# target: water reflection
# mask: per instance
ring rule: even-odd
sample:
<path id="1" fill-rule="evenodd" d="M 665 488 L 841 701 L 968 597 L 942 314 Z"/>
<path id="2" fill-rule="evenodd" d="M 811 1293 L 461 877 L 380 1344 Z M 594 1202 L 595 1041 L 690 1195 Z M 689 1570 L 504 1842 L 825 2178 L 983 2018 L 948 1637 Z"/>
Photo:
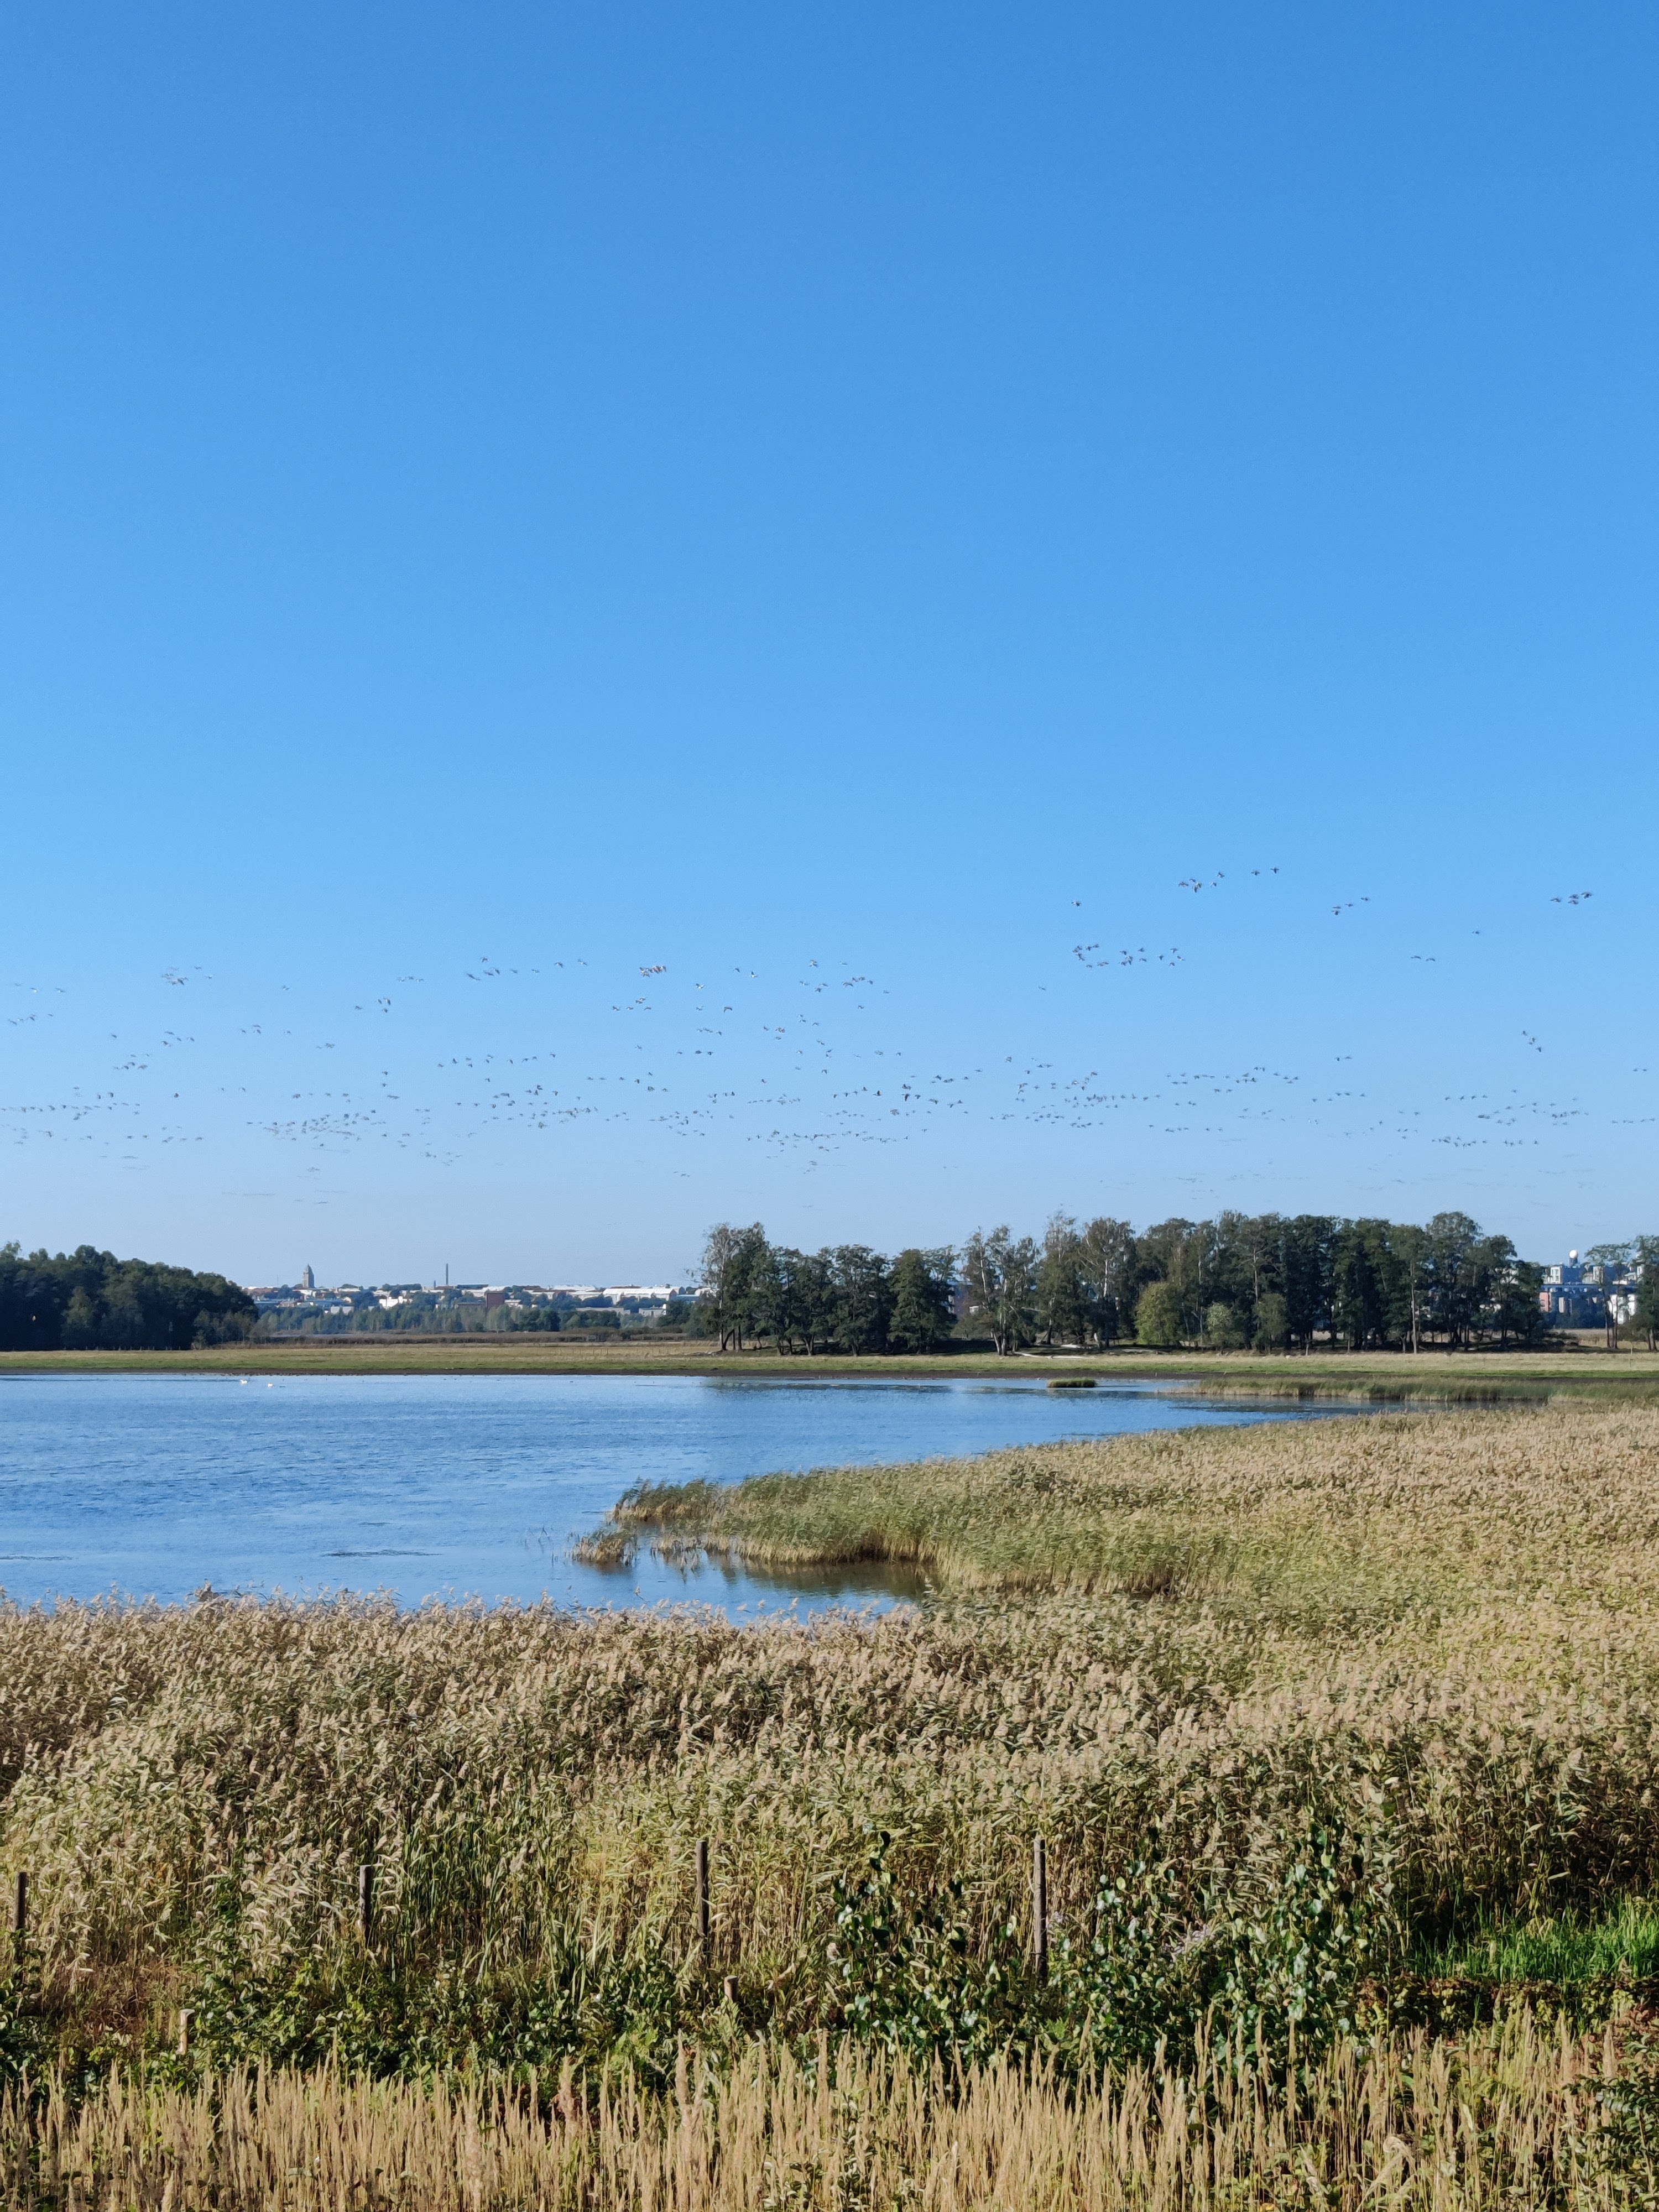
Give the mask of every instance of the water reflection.
<path id="1" fill-rule="evenodd" d="M 739 1598 L 750 1601 L 757 1590 L 808 1602 L 811 1610 L 834 1605 L 884 1606 L 921 1602 L 932 1590 L 932 1578 L 914 1566 L 878 1561 L 863 1561 L 758 1568 L 741 1566 L 723 1554 L 699 1554 L 663 1563 L 681 1575 L 687 1601 L 701 1603 L 717 1602 L 731 1612 Z"/>

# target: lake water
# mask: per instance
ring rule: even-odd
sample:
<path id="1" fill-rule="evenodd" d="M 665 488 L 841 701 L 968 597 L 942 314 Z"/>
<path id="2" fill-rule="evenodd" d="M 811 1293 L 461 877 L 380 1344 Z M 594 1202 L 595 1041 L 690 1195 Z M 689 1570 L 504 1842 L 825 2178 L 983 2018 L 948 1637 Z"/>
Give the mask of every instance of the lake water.
<path id="1" fill-rule="evenodd" d="M 405 1604 L 434 1595 L 621 1606 L 690 1598 L 739 1610 L 890 1601 L 907 1586 L 866 1567 L 781 1580 L 709 1565 L 687 1571 L 649 1557 L 617 1573 L 574 1565 L 568 1545 L 640 1480 L 732 1481 L 759 1472 L 966 1455 L 1005 1446 L 1178 1426 L 1315 1418 L 1342 1407 L 1224 1406 L 1127 1384 L 1051 1392 L 1041 1380 L 838 1381 L 566 1376 L 240 1377 L 224 1375 L 24 1376 L 0 1377 L 0 1587 L 18 1601 L 112 1592 L 177 1601 L 202 1586 L 311 1595 L 329 1589 L 390 1589 Z"/>

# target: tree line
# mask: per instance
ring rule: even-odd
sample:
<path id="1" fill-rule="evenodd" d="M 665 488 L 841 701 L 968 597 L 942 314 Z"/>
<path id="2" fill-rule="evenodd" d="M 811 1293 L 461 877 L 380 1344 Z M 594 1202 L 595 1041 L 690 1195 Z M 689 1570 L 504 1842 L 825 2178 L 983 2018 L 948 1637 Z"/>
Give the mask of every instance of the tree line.
<path id="1" fill-rule="evenodd" d="M 520 1310 L 501 1306 L 489 1310 L 477 1301 L 464 1303 L 437 1293 L 408 1293 L 399 1305 L 386 1309 L 372 1300 L 343 1311 L 316 1310 L 267 1312 L 259 1323 L 260 1338 L 343 1335 L 354 1334 L 445 1335 L 526 1332 L 557 1333 L 562 1326 L 560 1312 L 549 1307 Z"/>
<path id="2" fill-rule="evenodd" d="M 781 1352 L 933 1352 L 953 1337 L 989 1340 L 1002 1356 L 1038 1343 L 1098 1350 L 1123 1341 L 1156 1349 L 1310 1350 L 1316 1343 L 1359 1351 L 1527 1346 L 1545 1334 L 1542 1266 L 1521 1259 L 1509 1237 L 1487 1232 L 1465 1212 L 1441 1212 L 1423 1226 L 1368 1218 L 1224 1212 L 1213 1220 L 1167 1219 L 1138 1232 L 1127 1220 L 1054 1214 L 1040 1239 L 1001 1227 L 975 1231 L 959 1248 L 908 1249 L 890 1258 L 860 1244 L 808 1253 L 772 1244 L 762 1225 L 717 1224 L 707 1239 L 696 1322 L 725 1349 L 769 1341 Z M 1659 1327 L 1659 1243 L 1640 1239 L 1639 1319 L 1650 1337 Z"/>
<path id="3" fill-rule="evenodd" d="M 132 1259 L 125 1261 L 88 1245 L 53 1255 L 42 1249 L 25 1255 L 15 1240 L 0 1248 L 0 1349 L 14 1351 L 76 1350 L 185 1350 L 246 1339 L 252 1333 L 257 1310 L 247 1292 L 222 1275 Z"/>
<path id="4" fill-rule="evenodd" d="M 890 1259 L 863 1245 L 844 1245 L 810 1254 L 771 1243 L 760 1223 L 745 1229 L 718 1224 L 708 1236 L 702 1264 L 702 1294 L 693 1310 L 693 1328 L 718 1337 L 722 1351 L 766 1339 L 781 1353 L 840 1351 L 854 1355 L 932 1352 L 949 1339 L 957 1324 L 955 1252 L 908 1248 Z"/>

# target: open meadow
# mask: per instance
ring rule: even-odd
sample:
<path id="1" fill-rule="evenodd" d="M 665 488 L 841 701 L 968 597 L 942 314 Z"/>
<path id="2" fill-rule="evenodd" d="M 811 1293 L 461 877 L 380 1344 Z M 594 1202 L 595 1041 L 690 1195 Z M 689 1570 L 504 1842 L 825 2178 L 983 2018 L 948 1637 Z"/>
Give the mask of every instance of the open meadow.
<path id="1" fill-rule="evenodd" d="M 934 1595 L 919 1611 L 738 1626 L 712 1613 L 240 1602 L 0 1614 L 0 1863 L 27 1879 L 26 1921 L 0 2002 L 0 2172 L 14 2203 L 1048 2206 L 1646 2203 L 1659 2179 L 1659 1411 L 1563 1402 L 1133 1437 L 923 1465 L 635 1493 L 592 1540 L 791 1562 L 889 1559 L 925 1575 Z M 1046 1847 L 1046 1962 L 1037 1960 L 1032 1846 Z M 706 1935 L 695 1869 L 708 1842 Z"/>

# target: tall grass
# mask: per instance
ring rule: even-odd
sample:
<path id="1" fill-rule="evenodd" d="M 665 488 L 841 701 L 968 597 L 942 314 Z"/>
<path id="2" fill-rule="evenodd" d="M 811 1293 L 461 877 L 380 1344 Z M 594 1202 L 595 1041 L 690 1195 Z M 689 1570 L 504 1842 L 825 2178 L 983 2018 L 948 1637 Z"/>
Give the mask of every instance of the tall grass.
<path id="1" fill-rule="evenodd" d="M 1453 1940 L 1424 1954 L 1420 1963 L 1429 1974 L 1442 1978 L 1481 1978 L 1500 1986 L 1550 1984 L 1570 1985 L 1612 1980 L 1659 1986 L 1659 1912 L 1649 1900 L 1633 1897 L 1620 1899 L 1606 1915 L 1589 1917 L 1571 1913 L 1495 1921 L 1462 1930 Z"/>
<path id="2" fill-rule="evenodd" d="M 426 2073 L 625 2063 L 667 2082 L 685 2043 L 715 2052 L 850 2030 L 898 2050 L 1019 2051 L 1086 2077 L 1090 2052 L 1122 2066 L 1182 2038 L 1210 2007 L 1273 2053 L 1344 2034 L 1369 1986 L 1432 1949 L 1542 1917 L 1593 1923 L 1659 1885 L 1659 1415 L 1576 1408 L 1200 1432 L 637 1501 L 630 1527 L 787 1557 L 853 1556 L 855 1543 L 922 1561 L 955 1597 L 918 1613 L 739 1627 L 711 1613 L 599 1613 L 337 1601 L 0 1611 L 0 1873 L 32 1876 L 32 1926 L 21 1968 L 0 1984 L 0 2067 L 99 2072 L 167 2049 L 188 2006 L 204 2061 Z M 1048 1840 L 1054 1974 L 1042 1989 L 1030 1976 L 1029 1850 L 1036 1832 Z M 712 1942 L 694 1941 L 691 1845 L 714 1843 Z M 368 1950 L 356 1929 L 356 1871 L 373 1856 L 380 1918 Z"/>
<path id="3" fill-rule="evenodd" d="M 1659 1415 L 1645 1409 L 1562 1408 L 1171 1431 L 894 1467 L 763 1476 L 734 1486 L 641 1485 L 618 1504 L 599 1541 L 645 1538 L 673 1555 L 708 1551 L 766 1567 L 884 1560 L 926 1569 L 946 1589 L 1158 1595 L 1277 1615 L 1287 1607 L 1316 1620 L 1427 1606 L 1486 1610 L 1500 1598 L 1659 1589 L 1659 1503 L 1651 1485 L 1659 1453 Z"/>
<path id="4" fill-rule="evenodd" d="M 906 2205 L 947 2212 L 1235 2212 L 1389 2206 L 1431 2212 L 1510 2203 L 1588 2211 L 1650 2201 L 1656 2172 L 1614 2037 L 1547 2035 L 1521 2020 L 1456 2045 L 1404 2038 L 1364 2052 L 1349 2045 L 1291 2084 L 1249 2064 L 1133 2071 L 1103 2090 L 1073 2093 L 1049 2075 L 997 2064 L 962 2075 L 844 2045 L 797 2058 L 750 2048 L 723 2069 L 681 2063 L 666 2095 L 645 2097 L 630 2078 L 585 2092 L 568 2072 L 520 2094 L 476 2083 L 422 2087 L 345 2080 L 331 2067 L 307 2076 L 240 2069 L 191 2090 L 115 2080 L 79 2104 L 62 2095 L 0 2104 L 0 2175 L 8 2203 L 179 2212 L 338 2212 L 343 2206 L 493 2212 L 495 2208 L 637 2208 L 637 2212 L 840 2212 Z"/>

